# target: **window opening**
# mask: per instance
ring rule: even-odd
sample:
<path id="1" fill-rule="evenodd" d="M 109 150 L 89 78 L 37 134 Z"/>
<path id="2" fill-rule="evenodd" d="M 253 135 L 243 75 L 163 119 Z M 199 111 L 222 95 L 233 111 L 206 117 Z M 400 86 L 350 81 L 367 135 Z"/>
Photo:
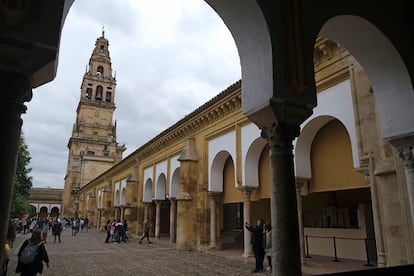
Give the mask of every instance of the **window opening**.
<path id="1" fill-rule="evenodd" d="M 103 90 L 102 86 L 98 85 L 96 89 L 96 95 L 95 99 L 100 101 L 101 99 L 102 101 L 102 90 Z"/>
<path id="2" fill-rule="evenodd" d="M 106 102 L 111 102 L 111 94 L 113 93 L 109 92 L 106 92 Z"/>

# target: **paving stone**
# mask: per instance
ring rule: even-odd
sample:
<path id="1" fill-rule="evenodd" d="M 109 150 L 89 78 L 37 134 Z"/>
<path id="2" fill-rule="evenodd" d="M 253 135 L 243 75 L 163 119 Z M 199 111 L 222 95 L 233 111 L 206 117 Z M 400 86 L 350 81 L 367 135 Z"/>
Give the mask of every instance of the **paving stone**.
<path id="1" fill-rule="evenodd" d="M 242 250 L 232 250 L 201 252 L 175 250 L 175 245 L 162 238 L 158 240 L 152 239 L 153 244 L 149 244 L 145 241 L 140 245 L 137 239 L 131 238 L 125 243 L 103 243 L 107 234 L 91 228 L 88 233 L 80 233 L 73 237 L 70 229 L 65 229 L 62 234 L 62 243 L 53 243 L 53 237 L 49 232 L 46 247 L 50 260 L 50 268 L 44 267 L 43 276 L 62 276 L 71 275 L 94 276 L 143 275 L 147 276 L 154 275 L 189 275 L 193 276 L 202 275 L 252 275 L 251 271 L 254 269 L 254 258 L 241 258 Z M 303 275 L 310 275 L 363 268 L 363 262 L 345 261 L 334 264 L 330 258 L 319 257 L 310 259 L 307 265 L 303 266 Z M 25 239 L 29 238 L 30 234 L 18 234 L 14 247 L 11 252 L 8 275 L 16 275 L 14 271 L 17 263 L 17 253 L 20 246 Z M 271 275 L 271 272 L 264 272 L 259 275 Z M 268 261 L 265 260 L 265 267 Z"/>

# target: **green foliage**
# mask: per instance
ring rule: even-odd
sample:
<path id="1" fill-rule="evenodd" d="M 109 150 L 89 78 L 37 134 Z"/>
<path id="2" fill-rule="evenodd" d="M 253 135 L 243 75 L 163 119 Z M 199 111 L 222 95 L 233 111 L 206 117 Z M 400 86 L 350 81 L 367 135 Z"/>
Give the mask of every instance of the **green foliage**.
<path id="1" fill-rule="evenodd" d="M 32 177 L 29 175 L 32 169 L 29 166 L 31 158 L 28 149 L 27 145 L 25 143 L 23 135 L 22 135 L 19 142 L 19 150 L 17 163 L 14 183 L 13 194 L 10 216 L 13 217 L 19 217 L 25 212 L 30 211 L 30 206 L 27 200 L 30 193 L 30 189 L 32 186 Z"/>
<path id="2" fill-rule="evenodd" d="M 10 215 L 13 218 L 17 217 L 21 217 L 23 213 L 27 210 L 30 210 L 30 205 L 28 202 L 26 197 L 25 197 L 20 194 L 14 194 L 11 206 Z"/>

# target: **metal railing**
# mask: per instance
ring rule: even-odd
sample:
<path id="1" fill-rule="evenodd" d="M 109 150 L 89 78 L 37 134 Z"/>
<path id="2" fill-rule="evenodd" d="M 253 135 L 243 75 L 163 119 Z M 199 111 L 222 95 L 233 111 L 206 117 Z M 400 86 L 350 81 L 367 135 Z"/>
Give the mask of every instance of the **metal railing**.
<path id="1" fill-rule="evenodd" d="M 374 239 L 363 238 L 357 237 L 347 237 L 327 236 L 306 235 L 305 234 L 305 239 L 306 253 L 305 257 L 307 258 L 311 258 L 310 254 L 309 253 L 309 244 L 308 239 L 310 238 L 325 239 L 332 239 L 333 243 L 333 247 L 334 257 L 333 261 L 336 262 L 340 262 L 337 255 L 337 248 L 336 241 L 339 240 L 349 240 L 364 241 L 366 257 L 366 266 L 372 266 L 369 254 L 368 242 L 374 240 Z"/>

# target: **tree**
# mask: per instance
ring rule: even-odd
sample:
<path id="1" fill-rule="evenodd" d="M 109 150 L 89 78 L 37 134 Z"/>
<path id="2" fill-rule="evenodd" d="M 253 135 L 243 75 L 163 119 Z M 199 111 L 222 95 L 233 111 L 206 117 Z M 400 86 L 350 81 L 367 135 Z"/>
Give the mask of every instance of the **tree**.
<path id="1" fill-rule="evenodd" d="M 21 135 L 19 142 L 19 150 L 15 175 L 13 193 L 11 208 L 10 217 L 19 217 L 25 212 L 30 211 L 30 206 L 27 200 L 30 193 L 30 189 L 32 186 L 32 177 L 29 175 L 32 169 L 29 166 L 31 158 L 28 149 L 27 145 L 25 143 L 23 135 Z"/>

